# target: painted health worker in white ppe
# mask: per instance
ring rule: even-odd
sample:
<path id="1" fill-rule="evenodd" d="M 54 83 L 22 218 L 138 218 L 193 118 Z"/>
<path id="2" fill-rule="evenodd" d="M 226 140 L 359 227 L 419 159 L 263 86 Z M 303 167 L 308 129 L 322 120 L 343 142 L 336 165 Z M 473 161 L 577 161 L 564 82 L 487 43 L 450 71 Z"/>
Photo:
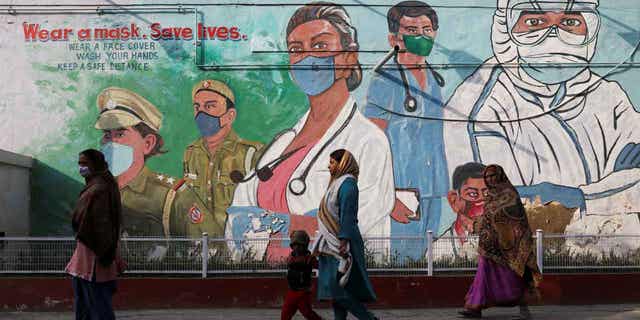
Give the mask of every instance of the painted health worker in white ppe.
<path id="1" fill-rule="evenodd" d="M 275 238 L 287 237 L 292 230 L 305 230 L 313 236 L 318 227 L 315 213 L 329 184 L 330 174 L 327 165 L 331 153 L 338 149 L 348 149 L 360 164 L 359 183 L 358 225 L 364 236 L 388 236 L 390 228 L 390 215 L 395 199 L 392 163 L 389 143 L 384 133 L 360 113 L 350 92 L 360 85 L 362 74 L 357 55 L 358 46 L 356 32 L 344 7 L 324 2 L 301 7 L 292 16 L 287 27 L 287 39 L 292 79 L 308 97 L 310 108 L 294 127 L 277 136 L 258 161 L 255 172 L 246 177 L 236 177 L 241 182 L 236 189 L 225 232 L 228 238 L 239 239 L 266 235 L 272 239 L 266 247 L 251 249 L 257 252 L 258 259 L 266 253 L 268 261 L 274 262 L 286 257 L 290 250 L 288 244 Z M 231 240 L 232 250 L 243 243 Z"/>
<path id="2" fill-rule="evenodd" d="M 617 82 L 608 80 L 590 70 L 588 66 L 594 56 L 600 24 L 597 0 L 565 1 L 545 1 L 499 0 L 492 27 L 492 45 L 494 56 L 488 60 L 457 88 L 445 108 L 445 119 L 462 119 L 467 121 L 445 121 L 444 133 L 446 154 L 449 169 L 470 161 L 501 165 L 524 199 L 539 196 L 543 203 L 552 200 L 558 201 L 568 208 L 580 208 L 583 214 L 617 214 L 640 211 L 640 127 L 640 114 L 634 108 L 627 95 Z"/>

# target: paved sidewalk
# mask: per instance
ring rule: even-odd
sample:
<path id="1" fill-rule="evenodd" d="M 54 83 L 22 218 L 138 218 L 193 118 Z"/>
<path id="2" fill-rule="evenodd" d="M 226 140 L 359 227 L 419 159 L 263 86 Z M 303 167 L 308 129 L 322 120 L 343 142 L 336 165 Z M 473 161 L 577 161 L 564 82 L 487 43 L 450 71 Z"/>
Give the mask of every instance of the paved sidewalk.
<path id="1" fill-rule="evenodd" d="M 279 309 L 248 309 L 244 310 L 238 309 L 191 309 L 187 310 L 175 309 L 167 310 L 145 310 L 123 311 L 117 313 L 117 319 L 122 320 L 177 320 L 181 319 L 198 320 L 249 320 L 280 319 Z M 531 308 L 535 320 L 582 320 L 586 319 L 595 320 L 623 320 L 640 319 L 640 304 L 636 305 L 602 305 L 580 306 L 540 306 Z M 401 310 L 373 310 L 380 319 L 389 320 L 441 320 L 458 319 L 457 314 L 458 309 L 405 309 Z M 53 320 L 72 319 L 73 315 L 69 313 L 32 313 L 24 312 L 4 313 L 0 312 L 0 320 L 10 319 L 15 320 Z M 506 320 L 517 314 L 517 308 L 493 308 L 484 313 L 483 319 Z M 318 311 L 324 319 L 332 319 L 331 310 L 322 309 Z M 300 320 L 305 319 L 297 313 L 293 320 Z"/>

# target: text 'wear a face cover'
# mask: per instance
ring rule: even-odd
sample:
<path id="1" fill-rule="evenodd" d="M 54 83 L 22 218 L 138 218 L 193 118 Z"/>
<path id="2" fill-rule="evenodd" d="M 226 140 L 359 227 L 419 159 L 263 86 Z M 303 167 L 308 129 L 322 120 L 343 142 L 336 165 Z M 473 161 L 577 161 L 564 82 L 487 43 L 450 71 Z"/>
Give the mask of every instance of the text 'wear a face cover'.
<path id="1" fill-rule="evenodd" d="M 579 2 L 568 1 L 529 1 L 517 0 L 508 2 L 506 17 L 507 28 L 510 39 L 516 46 L 520 67 L 532 78 L 544 84 L 555 84 L 565 82 L 573 78 L 585 69 L 592 58 L 595 50 L 595 44 L 600 25 L 600 19 L 597 10 L 597 1 L 592 0 Z"/>

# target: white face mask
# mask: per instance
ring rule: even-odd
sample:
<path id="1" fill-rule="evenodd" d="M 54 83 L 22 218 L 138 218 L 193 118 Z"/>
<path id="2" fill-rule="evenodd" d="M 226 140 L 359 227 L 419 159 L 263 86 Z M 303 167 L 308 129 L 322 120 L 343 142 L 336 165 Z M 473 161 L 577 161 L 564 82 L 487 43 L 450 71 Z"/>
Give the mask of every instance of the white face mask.
<path id="1" fill-rule="evenodd" d="M 540 44 L 533 46 L 519 46 L 517 50 L 521 61 L 521 68 L 530 76 L 541 83 L 548 84 L 555 84 L 565 82 L 573 78 L 587 68 L 590 58 L 588 45 L 576 46 L 567 44 L 559 39 L 557 36 L 549 36 Z"/>
<path id="2" fill-rule="evenodd" d="M 82 177 L 86 177 L 90 175 L 90 168 L 86 166 L 79 166 L 79 173 Z"/>

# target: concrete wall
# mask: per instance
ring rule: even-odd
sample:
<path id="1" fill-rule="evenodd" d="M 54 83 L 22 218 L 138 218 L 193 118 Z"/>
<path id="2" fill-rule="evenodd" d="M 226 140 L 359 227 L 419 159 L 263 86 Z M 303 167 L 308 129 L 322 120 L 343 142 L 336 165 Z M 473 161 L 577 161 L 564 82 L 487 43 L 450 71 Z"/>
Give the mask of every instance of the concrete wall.
<path id="1" fill-rule="evenodd" d="M 267 278 L 214 278 L 210 279 L 132 278 L 121 279 L 118 283 L 118 291 L 114 297 L 114 306 L 116 310 L 132 309 L 191 308 L 281 308 L 287 287 L 286 281 L 282 278 L 271 277 Z M 545 274 L 545 278 L 540 287 L 541 299 L 530 303 L 550 305 L 608 304 L 635 303 L 640 302 L 640 278 L 635 274 Z M 407 308 L 460 307 L 473 278 L 468 276 L 425 277 L 421 276 L 406 277 L 388 276 L 373 276 L 371 280 L 378 296 L 377 302 L 371 304 L 371 308 Z M 0 291 L 0 311 L 56 311 L 71 310 L 73 306 L 71 280 L 64 278 L 30 278 L 0 278 L 0 287 L 6 289 Z M 313 300 L 318 307 L 330 307 L 325 303 Z"/>
<path id="2" fill-rule="evenodd" d="M 29 157 L 24 156 L 6 151 L 0 150 L 0 232 L 4 232 L 6 236 L 25 236 L 29 234 L 30 226 L 29 212 L 30 206 L 30 183 L 31 169 L 33 165 L 33 159 Z"/>

